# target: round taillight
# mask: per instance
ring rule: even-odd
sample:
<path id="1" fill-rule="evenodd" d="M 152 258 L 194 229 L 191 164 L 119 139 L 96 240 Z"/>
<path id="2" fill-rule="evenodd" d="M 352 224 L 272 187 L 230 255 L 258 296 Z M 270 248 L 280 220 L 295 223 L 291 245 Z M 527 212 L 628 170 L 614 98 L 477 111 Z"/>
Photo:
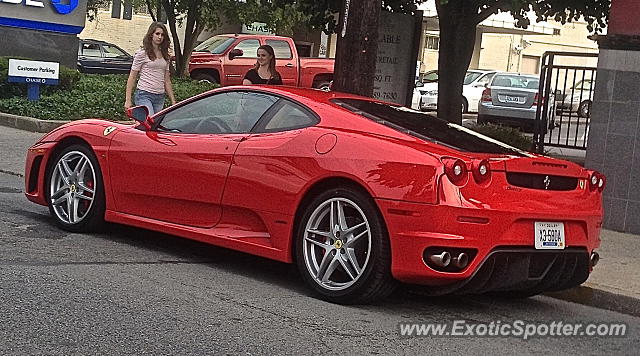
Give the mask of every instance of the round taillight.
<path id="1" fill-rule="evenodd" d="M 476 182 L 479 184 L 483 184 L 490 180 L 491 174 L 490 166 L 488 160 L 477 160 L 473 161 L 472 168 L 472 173 Z"/>
<path id="2" fill-rule="evenodd" d="M 455 184 L 460 186 L 465 184 L 467 179 L 468 173 L 466 165 L 462 160 L 458 159 L 454 159 L 450 158 L 444 160 L 445 168 L 445 173 L 451 182 Z"/>
<path id="3" fill-rule="evenodd" d="M 599 178 L 598 185 L 598 189 L 601 193 L 602 192 L 606 184 L 606 177 L 603 175 L 601 173 Z"/>
<path id="4" fill-rule="evenodd" d="M 589 179 L 589 187 L 591 191 L 593 191 L 597 190 L 601 192 L 603 191 L 604 187 L 606 184 L 606 177 L 602 174 L 596 171 L 593 171 Z"/>

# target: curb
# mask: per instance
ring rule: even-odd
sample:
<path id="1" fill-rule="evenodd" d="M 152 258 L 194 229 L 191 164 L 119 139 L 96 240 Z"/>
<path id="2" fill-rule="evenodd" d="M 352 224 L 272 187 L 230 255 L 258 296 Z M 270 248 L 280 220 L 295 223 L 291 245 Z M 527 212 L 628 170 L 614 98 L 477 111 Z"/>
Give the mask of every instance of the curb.
<path id="1" fill-rule="evenodd" d="M 41 133 L 45 133 L 49 132 L 58 127 L 71 121 L 51 120 L 42 120 L 33 118 L 10 114 L 0 113 L 0 125 L 28 131 Z"/>
<path id="2" fill-rule="evenodd" d="M 640 299 L 609 292 L 599 289 L 584 286 L 581 286 L 567 290 L 556 292 L 548 292 L 543 295 L 553 298 L 571 302 L 583 305 L 616 312 L 637 317 L 640 317 Z"/>

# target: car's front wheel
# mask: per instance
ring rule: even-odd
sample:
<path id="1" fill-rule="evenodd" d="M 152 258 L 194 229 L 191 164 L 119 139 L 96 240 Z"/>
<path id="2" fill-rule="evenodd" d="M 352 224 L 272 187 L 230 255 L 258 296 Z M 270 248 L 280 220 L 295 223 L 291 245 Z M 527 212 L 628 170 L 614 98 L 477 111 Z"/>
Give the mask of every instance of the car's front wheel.
<path id="1" fill-rule="evenodd" d="M 360 190 L 353 189 L 336 188 L 327 191 L 319 195 L 307 206 L 297 227 L 296 254 L 298 268 L 306 282 L 324 299 L 341 304 L 365 303 L 385 297 L 392 292 L 396 284 L 390 273 L 391 258 L 388 235 L 380 214 L 372 199 Z"/>
<path id="2" fill-rule="evenodd" d="M 102 175 L 99 164 L 93 152 L 87 147 L 83 145 L 70 145 L 55 156 L 47 171 L 46 190 L 46 195 L 50 212 L 57 225 L 66 230 L 74 232 L 83 232 L 96 230 L 104 224 L 105 202 Z"/>

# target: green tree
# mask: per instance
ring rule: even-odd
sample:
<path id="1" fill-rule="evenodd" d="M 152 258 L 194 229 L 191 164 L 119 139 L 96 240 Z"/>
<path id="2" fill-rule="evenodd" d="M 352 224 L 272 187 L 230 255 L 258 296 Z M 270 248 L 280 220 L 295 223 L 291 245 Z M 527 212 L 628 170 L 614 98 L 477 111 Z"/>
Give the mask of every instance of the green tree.
<path id="1" fill-rule="evenodd" d="M 529 25 L 528 13 L 532 11 L 536 14 L 538 21 L 552 19 L 564 23 L 583 18 L 587 21 L 589 30 L 596 32 L 606 25 L 611 0 L 436 0 L 436 6 L 439 18 L 440 28 L 439 70 L 438 93 L 438 116 L 452 122 L 461 123 L 462 87 L 465 74 L 469 66 L 474 48 L 477 26 L 491 15 L 500 12 L 510 12 L 515 19 L 518 26 L 525 28 Z"/>

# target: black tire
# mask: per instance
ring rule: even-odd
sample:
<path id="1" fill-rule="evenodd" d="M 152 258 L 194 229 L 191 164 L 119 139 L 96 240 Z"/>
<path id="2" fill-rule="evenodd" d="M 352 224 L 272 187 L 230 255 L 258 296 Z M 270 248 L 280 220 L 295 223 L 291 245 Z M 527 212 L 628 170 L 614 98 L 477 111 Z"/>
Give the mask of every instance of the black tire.
<path id="1" fill-rule="evenodd" d="M 461 111 L 462 109 L 462 114 L 465 114 L 469 112 L 468 105 L 468 101 L 463 96 L 462 101 L 462 106 Z"/>
<path id="2" fill-rule="evenodd" d="M 335 188 L 318 195 L 306 206 L 296 227 L 295 243 L 296 263 L 303 278 L 319 297 L 328 301 L 341 304 L 353 304 L 368 303 L 385 297 L 392 293 L 397 285 L 391 274 L 391 255 L 388 234 L 380 213 L 371 197 L 357 189 Z M 325 231 L 321 226 L 309 227 L 314 224 L 314 216 L 323 216 L 319 221 L 324 227 L 323 221 L 328 222 L 329 216 L 336 201 L 343 203 L 342 210 L 347 226 L 364 225 L 365 230 L 369 232 L 367 238 L 356 239 L 351 252 L 345 253 L 353 236 L 348 237 L 347 231 L 337 227 L 326 232 L 334 238 L 308 234 L 315 239 L 327 239 L 325 246 L 338 249 L 330 251 L 325 249 L 323 254 L 321 248 L 306 241 L 307 228 L 321 231 Z M 326 256 L 330 259 L 329 266 L 340 258 L 352 268 L 354 264 L 349 264 L 350 254 L 358 261 L 366 260 L 356 278 L 351 278 L 343 265 L 336 263 L 335 272 L 330 272 L 327 278 L 336 279 L 343 276 L 351 284 L 339 290 L 333 290 L 317 281 L 313 269 L 319 258 L 323 261 Z M 330 203 L 330 212 L 323 215 L 322 210 Z M 346 231 L 344 235 L 340 236 L 335 230 Z M 360 210 L 355 209 L 350 203 L 355 204 Z M 322 267 L 318 267 L 318 277 Z M 368 248 L 362 248 L 366 242 Z M 357 219 L 363 215 L 364 219 Z"/>
<path id="3" fill-rule="evenodd" d="M 191 77 L 195 80 L 208 82 L 212 84 L 219 84 L 219 82 L 217 78 L 213 75 L 208 73 L 202 72 L 197 72 Z"/>
<path id="4" fill-rule="evenodd" d="M 331 81 L 322 81 L 314 83 L 313 87 L 324 91 L 329 91 L 330 89 Z"/>
<path id="5" fill-rule="evenodd" d="M 589 117 L 590 113 L 591 103 L 591 101 L 586 100 L 582 102 L 581 102 L 578 108 L 577 113 L 579 117 Z"/>
<path id="6" fill-rule="evenodd" d="M 76 144 L 67 147 L 55 155 L 48 166 L 46 176 L 46 183 L 44 192 L 48 205 L 50 213 L 57 225 L 64 230 L 72 232 L 87 232 L 100 230 L 104 225 L 105 203 L 104 186 L 101 169 L 95 155 L 91 149 L 84 145 Z M 72 184 L 66 189 L 63 188 L 55 189 L 51 178 L 58 177 L 61 173 L 56 173 L 58 165 L 64 157 L 77 157 L 86 157 L 90 163 L 88 167 L 94 170 L 92 174 L 85 172 L 80 179 L 75 169 L 81 164 L 80 160 L 73 167 L 73 161 L 70 161 L 71 165 L 67 164 L 76 176 L 68 177 L 76 182 Z M 55 207 L 51 197 L 55 190 L 59 191 L 63 191 L 69 194 L 73 193 L 79 196 L 92 196 L 92 202 L 85 204 L 86 200 L 78 200 L 78 209 L 82 213 L 82 217 L 76 216 L 78 220 L 72 223 L 63 219 L 64 207 Z M 83 190 L 83 186 L 93 189 L 93 194 Z M 69 205 L 67 205 L 67 213 L 69 210 Z M 58 196 L 59 199 L 64 196 Z M 89 180 L 85 180 L 88 176 Z"/>

